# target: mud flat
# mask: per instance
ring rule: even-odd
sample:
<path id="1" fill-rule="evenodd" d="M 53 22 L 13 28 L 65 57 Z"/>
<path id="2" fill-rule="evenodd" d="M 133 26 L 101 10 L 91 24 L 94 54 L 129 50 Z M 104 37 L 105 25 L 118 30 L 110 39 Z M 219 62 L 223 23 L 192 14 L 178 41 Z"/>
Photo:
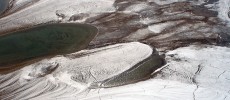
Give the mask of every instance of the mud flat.
<path id="1" fill-rule="evenodd" d="M 0 37 L 0 69 L 4 68 L 9 65 L 13 63 L 17 63 L 30 59 L 40 57 L 50 56 L 55 55 L 69 53 L 75 52 L 80 50 L 86 47 L 89 43 L 96 35 L 98 31 L 96 27 L 90 25 L 82 24 L 71 24 L 63 23 L 61 24 L 50 24 L 42 25 L 27 29 L 11 33 L 9 33 Z"/>

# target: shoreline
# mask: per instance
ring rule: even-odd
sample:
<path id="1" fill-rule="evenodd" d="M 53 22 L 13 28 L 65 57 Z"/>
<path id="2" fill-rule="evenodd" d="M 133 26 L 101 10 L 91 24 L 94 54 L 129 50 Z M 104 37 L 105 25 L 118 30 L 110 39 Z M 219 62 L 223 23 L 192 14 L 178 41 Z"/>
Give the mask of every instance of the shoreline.
<path id="1" fill-rule="evenodd" d="M 10 0 L 1 0 L 0 3 L 0 16 L 2 14 L 7 10 Z"/>

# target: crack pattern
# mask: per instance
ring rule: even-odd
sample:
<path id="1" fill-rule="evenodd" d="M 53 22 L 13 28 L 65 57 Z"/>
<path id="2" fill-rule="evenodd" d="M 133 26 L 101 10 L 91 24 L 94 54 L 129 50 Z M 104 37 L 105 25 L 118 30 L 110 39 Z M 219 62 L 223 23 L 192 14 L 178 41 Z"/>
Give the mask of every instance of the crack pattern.
<path id="1" fill-rule="evenodd" d="M 199 87 L 198 83 L 196 79 L 197 75 L 199 75 L 203 67 L 201 63 L 200 65 L 199 63 L 198 68 L 194 75 L 192 79 L 192 81 L 196 86 L 195 90 L 193 92 L 193 100 L 196 100 L 196 97 L 195 93 L 198 89 Z"/>

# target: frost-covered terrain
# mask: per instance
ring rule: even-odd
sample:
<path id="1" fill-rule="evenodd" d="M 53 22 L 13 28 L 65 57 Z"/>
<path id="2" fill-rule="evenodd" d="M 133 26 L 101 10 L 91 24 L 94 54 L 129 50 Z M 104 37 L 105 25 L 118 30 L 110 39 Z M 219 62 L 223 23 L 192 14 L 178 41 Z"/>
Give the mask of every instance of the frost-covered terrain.
<path id="1" fill-rule="evenodd" d="M 83 50 L 79 52 L 67 55 L 54 57 L 55 58 L 45 59 L 39 62 L 32 64 L 14 72 L 0 76 L 0 95 L 0 99 L 30 99 L 35 97 L 39 99 L 40 97 L 50 99 L 58 98 L 67 95 L 73 95 L 78 96 L 79 93 L 88 91 L 95 88 L 117 86 L 126 84 L 138 81 L 143 79 L 141 78 L 149 78 L 153 70 L 155 70 L 161 66 L 163 62 L 161 58 L 156 51 L 153 50 L 150 46 L 136 42 L 120 44 L 89 50 Z M 150 60 L 149 64 L 144 64 L 147 62 L 139 62 L 144 60 Z M 30 92 L 35 91 L 32 93 Z"/>
<path id="2" fill-rule="evenodd" d="M 89 45 L 86 49 L 75 53 L 63 55 L 58 55 L 52 58 L 44 59 L 38 62 L 23 66 L 19 69 L 13 72 L 3 73 L 0 74 L 0 99 L 13 99 L 17 100 L 22 99 L 59 99 L 74 100 L 78 99 L 83 100 L 178 100 L 230 100 L 230 88 L 228 84 L 230 83 L 230 50 L 229 46 L 230 42 L 230 0 L 12 0 L 9 7 L 0 17 L 0 34 L 3 35 L 12 31 L 41 24 L 50 23 L 85 23 L 93 25 L 99 29 L 99 33 Z M 165 58 L 165 66 L 157 66 L 163 64 L 162 58 Z M 157 50 L 161 56 L 159 57 Z"/>

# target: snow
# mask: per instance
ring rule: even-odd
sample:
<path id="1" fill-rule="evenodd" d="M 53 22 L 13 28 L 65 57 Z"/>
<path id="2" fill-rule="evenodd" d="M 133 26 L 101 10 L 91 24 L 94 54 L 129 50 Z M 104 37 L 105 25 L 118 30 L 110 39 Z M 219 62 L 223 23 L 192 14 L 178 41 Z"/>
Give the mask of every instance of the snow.
<path id="1" fill-rule="evenodd" d="M 166 65 L 152 73 L 153 77 L 147 80 L 122 86 L 109 88 L 92 88 L 91 85 L 109 79 L 126 71 L 153 54 L 153 50 L 150 46 L 136 42 L 119 44 L 88 50 L 83 50 L 75 53 L 63 55 L 45 59 L 8 74 L 0 74 L 0 98 L 17 100 L 22 99 L 33 99 L 37 100 L 44 99 L 52 100 L 56 99 L 67 100 L 77 100 L 75 99 L 85 100 L 163 100 L 230 100 L 230 88 L 229 84 L 230 80 L 230 48 L 226 47 L 206 45 L 193 45 L 188 41 L 189 46 L 180 48 L 166 52 Z M 116 11 L 119 7 L 114 7 L 115 0 L 25 0 L 17 0 L 11 11 L 17 11 L 14 13 L 0 19 L 0 32 L 20 27 L 35 25 L 52 21 L 70 22 L 68 20 L 74 15 L 86 15 L 82 18 L 72 22 L 84 22 L 87 18 L 114 12 L 113 14 L 120 13 L 139 15 L 140 19 L 136 18 L 134 22 L 130 22 L 134 19 L 124 19 L 131 21 L 127 23 L 142 23 L 132 26 L 147 25 L 143 28 L 137 27 L 138 29 L 131 33 L 127 33 L 126 40 L 135 41 L 143 39 L 153 35 L 149 40 L 157 40 L 152 43 L 162 40 L 175 39 L 179 40 L 188 37 L 193 40 L 206 36 L 212 38 L 209 33 L 219 33 L 216 31 L 212 31 L 212 29 L 221 30 L 215 26 L 225 27 L 219 22 L 210 23 L 206 23 L 203 15 L 195 15 L 189 12 L 172 12 L 168 13 L 164 12 L 158 14 L 158 8 L 162 11 L 172 6 L 166 5 L 178 2 L 182 2 L 187 0 L 146 0 L 155 3 L 150 3 L 138 1 L 131 4 L 122 11 Z M 228 15 L 230 4 L 230 0 L 219 0 L 218 5 L 218 18 L 230 25 L 229 23 L 230 19 Z M 103 36 L 106 38 L 115 36 L 114 32 L 108 29 Z M 23 5 L 26 5 L 33 1 L 37 1 L 36 3 L 18 11 L 14 10 Z M 147 14 L 142 16 L 141 12 L 146 10 L 156 12 L 156 15 Z M 212 10 L 216 10 L 216 4 L 204 5 Z M 170 29 L 182 23 L 182 26 L 174 28 L 165 34 L 161 34 L 166 29 Z M 96 22 L 101 23 L 113 21 L 113 18 L 107 19 Z M 194 5 L 203 4 L 205 0 L 196 0 Z M 114 26 L 115 32 L 123 34 L 119 27 Z M 106 31 L 107 27 L 112 28 L 110 25 L 106 25 L 101 25 Z M 65 17 L 56 16 L 62 13 Z M 122 30 L 129 30 L 127 27 Z M 124 4 L 129 2 L 123 1 Z M 123 21 L 122 18 L 118 21 Z M 186 31 L 192 31 L 191 33 Z"/>
<path id="2" fill-rule="evenodd" d="M 34 3 L 38 1 L 39 0 L 14 0 L 13 2 L 15 3 L 11 6 L 13 7 L 6 13 L 12 13 L 18 10 L 20 10 L 28 6 L 29 6 Z"/>
<path id="3" fill-rule="evenodd" d="M 89 87 L 88 86 L 87 84 L 82 84 L 75 81 L 71 79 L 71 77 L 72 75 L 67 72 L 60 72 L 60 74 L 56 77 L 58 81 L 68 84 L 68 85 L 73 87 L 81 89 L 80 90 L 80 91 L 84 90 Z"/>
<path id="4" fill-rule="evenodd" d="M 141 11 L 149 7 L 147 4 L 148 3 L 136 3 L 138 4 L 134 4 L 128 7 L 123 11 L 125 12 L 129 12 L 136 13 Z"/>
<path id="5" fill-rule="evenodd" d="M 229 69 L 230 57 L 230 49 L 226 47 L 212 46 L 190 46 L 188 47 L 180 48 L 176 50 L 168 52 L 166 58 L 169 65 L 165 68 L 161 70 L 160 74 L 157 74 L 157 78 L 178 81 L 190 84 L 194 84 L 198 86 L 198 90 L 196 91 L 198 91 L 202 90 L 203 92 L 203 93 L 207 94 L 206 98 L 201 98 L 205 96 L 200 93 L 196 93 L 198 99 L 216 100 L 229 95 L 228 92 L 230 89 L 229 85 L 227 85 L 229 82 L 228 77 L 230 73 L 228 73 Z M 207 91 L 213 91 L 214 93 L 209 94 L 209 92 L 204 92 L 206 90 Z M 199 87 L 205 88 L 204 89 L 200 89 Z M 219 96 L 221 97 L 217 98 L 215 98 Z M 213 96 L 209 96 L 207 95 L 212 95 Z"/>
<path id="6" fill-rule="evenodd" d="M 82 100 L 126 100 L 170 100 L 183 100 L 181 99 L 186 98 L 189 100 L 189 98 L 192 98 L 192 94 L 191 94 L 196 87 L 195 85 L 191 85 L 178 82 L 159 79 L 151 79 L 149 80 L 137 83 L 119 87 L 102 89 L 98 90 L 92 90 L 92 92 L 89 92 L 88 96 L 85 96 Z"/>
<path id="7" fill-rule="evenodd" d="M 44 23 L 52 21 L 58 21 L 59 19 L 57 15 L 56 14 L 57 11 L 66 16 L 64 20 L 63 18 L 63 21 L 67 21 L 73 15 L 78 14 L 85 13 L 89 14 L 93 16 L 96 14 L 99 14 L 109 12 L 113 12 L 116 10 L 113 6 L 114 0 L 97 0 L 99 1 L 91 0 L 44 0 L 39 0 L 34 4 L 16 12 L 5 17 L 0 19 L 1 24 L 0 25 L 0 32 L 8 30 L 13 29 L 24 26 L 38 24 Z M 25 3 L 21 1 L 17 1 L 20 2 L 15 4 L 19 5 L 23 5 Z"/>
<path id="8" fill-rule="evenodd" d="M 104 81 L 104 80 L 109 79 L 122 73 L 130 69 L 142 61 L 150 57 L 153 53 L 156 54 L 150 46 L 137 42 L 127 43 L 117 44 L 100 48 L 93 49 L 89 50 L 84 50 L 71 54 L 65 55 L 61 55 L 51 58 L 42 60 L 33 64 L 26 66 L 23 68 L 14 72 L 7 74 L 0 75 L 1 82 L 0 86 L 8 85 L 12 87 L 7 88 L 1 87 L 0 88 L 9 91 L 15 89 L 20 89 L 24 90 L 19 93 L 14 99 L 26 99 L 34 96 L 39 94 L 43 98 L 47 98 L 52 99 L 53 97 L 57 98 L 72 94 L 76 96 L 80 93 L 85 92 L 91 87 L 91 84 Z M 1 93 L 5 95 L 0 97 L 1 98 L 7 98 L 11 95 L 15 95 L 17 91 L 7 94 Z M 35 93 L 27 94 L 32 91 L 36 91 Z M 12 75 L 16 75 L 13 78 Z"/>
<path id="9" fill-rule="evenodd" d="M 230 25 L 230 19 L 228 15 L 228 14 L 230 10 L 230 0 L 219 0 L 218 10 L 219 14 L 218 12 L 218 17 L 224 21 L 228 24 L 229 27 Z"/>
<path id="10" fill-rule="evenodd" d="M 174 27 L 174 26 L 184 22 L 184 20 L 179 20 L 181 21 L 170 21 L 163 23 L 156 24 L 150 25 L 146 28 L 140 29 L 134 32 L 126 37 L 125 38 L 126 40 L 133 41 L 144 39 L 148 37 L 149 36 L 162 34 L 165 29 L 170 29 L 168 28 Z M 164 38 L 164 36 L 159 36 L 159 38 Z M 166 34 L 169 35 L 171 34 Z"/>
<path id="11" fill-rule="evenodd" d="M 184 21 L 169 21 L 169 22 L 157 24 L 152 25 L 148 26 L 148 29 L 153 32 L 157 34 L 160 33 L 165 29 L 170 27 L 175 26 L 175 25 L 180 23 Z"/>
<path id="12" fill-rule="evenodd" d="M 194 46 L 185 47 L 170 51 L 166 55 L 167 64 L 159 72 L 155 74 L 158 76 L 152 79 L 145 81 L 123 86 L 111 88 L 102 89 L 94 90 L 90 91 L 87 96 L 83 96 L 85 97 L 81 100 L 154 100 L 198 100 L 220 100 L 229 99 L 229 93 L 230 88 L 228 84 L 229 84 L 229 80 L 226 80 L 230 77 L 228 70 L 229 70 L 230 56 L 230 48 L 215 46 L 198 46 L 192 45 Z M 203 67 L 200 72 L 194 78 L 194 75 L 198 69 L 197 65 L 201 63 Z M 173 70 L 179 74 L 175 74 L 171 73 L 168 77 L 167 74 L 169 72 Z M 181 76 L 189 76 L 182 80 Z M 190 81 L 193 79 L 198 82 L 194 83 Z M 164 77 L 158 77 L 164 74 Z M 224 70 L 226 72 L 223 74 Z M 73 96 L 69 98 L 74 98 Z"/>
<path id="13" fill-rule="evenodd" d="M 146 38 L 147 37 L 151 34 L 154 34 L 147 28 L 143 28 L 145 29 L 140 29 L 135 32 L 132 32 L 134 33 L 129 35 L 124 39 L 131 41 L 135 41 Z M 145 34 L 142 33 L 147 33 Z"/>
<path id="14" fill-rule="evenodd" d="M 148 26 L 149 30 L 155 33 L 160 33 L 168 26 L 170 26 L 166 23 L 163 23 L 161 24 Z"/>
<path id="15" fill-rule="evenodd" d="M 88 72 L 89 69 L 94 76 L 95 76 L 97 81 L 101 81 L 118 74 L 121 73 L 135 65 L 142 59 L 142 60 L 148 57 L 152 54 L 152 50 L 149 46 L 135 42 L 132 43 L 114 45 L 102 48 L 98 48 L 93 50 L 85 50 L 81 51 L 78 53 L 72 54 L 68 57 L 60 56 L 49 59 L 41 60 L 43 61 L 37 62 L 44 66 L 50 63 L 56 63 L 58 64 L 58 68 L 55 72 L 60 76 L 62 76 L 62 74 L 59 75 L 59 72 L 68 71 L 70 75 L 71 74 L 77 75 L 77 77 L 79 73 L 80 75 Z M 79 53 L 82 54 L 87 54 L 79 59 L 78 57 L 73 57 L 79 55 Z M 34 64 L 29 67 L 39 67 L 37 66 L 33 66 L 38 64 L 37 63 Z M 107 73 L 101 73 L 101 71 L 105 71 Z M 86 76 L 83 77 L 87 77 L 87 74 Z M 65 76 L 67 76 L 66 73 Z M 122 57 L 120 56 L 123 55 Z"/>
<path id="16" fill-rule="evenodd" d="M 72 100 L 76 99 L 85 100 L 157 100 L 184 100 L 185 98 L 188 100 L 219 100 L 230 99 L 229 94 L 230 88 L 229 84 L 230 74 L 229 70 L 230 58 L 230 48 L 217 46 L 203 45 L 193 45 L 176 49 L 166 53 L 166 60 L 167 64 L 153 73 L 153 78 L 151 79 L 127 85 L 110 88 L 101 88 L 89 89 L 90 81 L 88 82 L 73 80 L 74 73 L 70 73 L 75 68 L 84 74 L 84 70 L 79 68 L 87 68 L 87 63 L 92 63 L 96 66 L 102 66 L 100 67 L 94 67 L 99 71 L 107 71 L 114 75 L 121 72 L 114 70 L 116 66 L 126 69 L 128 69 L 124 67 L 132 65 L 132 61 L 136 59 L 140 60 L 151 55 L 151 49 L 149 46 L 135 42 L 131 42 L 133 43 L 118 44 L 100 48 L 89 50 L 83 50 L 79 52 L 63 56 L 59 56 L 38 62 L 40 64 L 33 64 L 13 73 L 6 75 L 1 75 L 1 80 L 8 79 L 3 83 L 0 86 L 5 86 L 13 82 L 18 85 L 10 85 L 9 89 L 14 89 L 19 85 L 21 89 L 28 88 L 19 94 L 15 98 L 19 99 L 33 97 L 34 100 L 42 99 L 57 100 L 55 99 L 68 100 Z M 58 62 L 59 66 L 54 72 L 43 77 L 39 77 L 28 80 L 28 84 L 24 85 L 16 80 L 19 78 L 27 78 L 26 74 L 23 74 L 34 70 L 29 69 L 34 69 L 35 65 L 40 65 L 43 63 L 52 63 L 56 65 L 54 62 Z M 91 60 L 87 62 L 83 62 L 79 59 L 84 59 L 86 57 Z M 101 75 L 94 74 L 96 79 L 103 79 Z M 111 61 L 107 59 L 101 59 L 106 56 L 110 56 Z M 110 69 L 104 69 L 109 63 Z M 28 94 L 31 90 L 37 91 L 36 92 Z M 109 78 L 109 74 L 102 76 Z M 1 98 L 7 98 L 6 94 Z M 112 69 L 117 73 L 110 72 Z M 16 92 L 13 92 L 8 94 L 11 95 Z M 116 63 L 121 62 L 120 66 Z M 121 56 L 112 55 L 114 54 L 117 54 Z M 122 63 L 121 61 L 130 63 Z M 4 87 L 0 87 L 0 89 L 4 89 Z M 82 54 L 84 55 L 77 56 L 77 55 Z M 123 57 L 125 57 L 125 61 L 124 61 Z M 94 82 L 93 78 L 91 82 Z"/>

